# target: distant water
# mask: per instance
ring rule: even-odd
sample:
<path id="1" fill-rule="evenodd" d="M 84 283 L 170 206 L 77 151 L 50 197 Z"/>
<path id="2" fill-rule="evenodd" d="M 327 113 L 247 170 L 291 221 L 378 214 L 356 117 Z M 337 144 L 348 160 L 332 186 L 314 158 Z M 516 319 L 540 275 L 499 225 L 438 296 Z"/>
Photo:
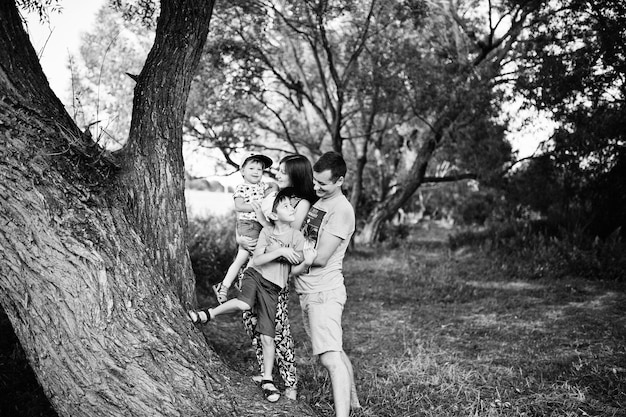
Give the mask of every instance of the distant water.
<path id="1" fill-rule="evenodd" d="M 213 216 L 230 215 L 234 210 L 234 205 L 232 193 L 215 192 L 200 190 L 186 189 L 185 192 L 187 211 L 187 216 L 190 218 L 204 218 Z"/>

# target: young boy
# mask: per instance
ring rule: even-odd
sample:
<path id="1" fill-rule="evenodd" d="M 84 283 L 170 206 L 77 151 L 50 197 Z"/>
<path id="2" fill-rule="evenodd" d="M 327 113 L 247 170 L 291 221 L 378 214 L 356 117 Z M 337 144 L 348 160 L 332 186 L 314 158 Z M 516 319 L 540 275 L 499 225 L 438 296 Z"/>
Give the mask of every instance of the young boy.
<path id="1" fill-rule="evenodd" d="M 254 206 L 255 202 L 259 204 L 265 196 L 277 189 L 276 184 L 267 184 L 262 181 L 263 171 L 272 165 L 272 161 L 269 157 L 259 154 L 252 154 L 243 161 L 240 168 L 244 183 L 237 186 L 233 195 L 235 208 L 237 214 L 236 225 L 237 234 L 257 239 L 262 228 L 261 224 L 256 217 Z M 228 290 L 237 276 L 240 270 L 249 258 L 249 251 L 238 245 L 236 257 L 230 266 L 222 282 L 212 287 L 219 304 L 224 303 L 227 299 Z"/>
<path id="2" fill-rule="evenodd" d="M 222 314 L 255 309 L 258 318 L 256 330 L 260 335 L 263 355 L 263 372 L 261 384 L 265 398 L 271 402 L 278 401 L 280 394 L 273 382 L 272 374 L 276 348 L 274 344 L 276 311 L 279 291 L 287 285 L 291 264 L 297 264 L 303 260 L 305 239 L 300 231 L 293 229 L 290 225 L 294 220 L 295 209 L 290 202 L 290 191 L 278 193 L 271 206 L 263 211 L 272 225 L 261 230 L 251 263 L 245 271 L 239 296 L 229 300 L 217 307 L 188 312 L 192 322 L 204 324 Z M 280 258 L 287 260 L 287 262 L 281 262 Z"/>

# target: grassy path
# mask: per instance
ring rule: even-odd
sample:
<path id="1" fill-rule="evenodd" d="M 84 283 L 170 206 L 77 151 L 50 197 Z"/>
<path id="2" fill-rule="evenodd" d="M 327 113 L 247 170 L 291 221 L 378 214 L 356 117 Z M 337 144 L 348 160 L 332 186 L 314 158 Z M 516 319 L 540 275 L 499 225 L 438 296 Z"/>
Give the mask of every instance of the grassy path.
<path id="1" fill-rule="evenodd" d="M 355 365 L 357 384 L 364 410 L 356 415 L 405 417 L 412 416 L 626 416 L 626 293 L 624 285 L 570 279 L 555 281 L 512 278 L 503 273 L 508 269 L 492 256 L 472 251 L 450 253 L 440 236 L 434 240 L 414 240 L 402 248 L 390 250 L 368 249 L 352 253 L 346 261 L 345 272 L 349 298 L 344 316 L 345 349 Z M 301 399 L 310 402 L 322 416 L 333 416 L 329 379 L 320 366 L 310 359 L 296 296 L 292 295 L 290 312 L 298 356 L 303 360 L 299 367 Z M 241 324 L 235 317 L 207 327 L 206 334 L 235 367 L 248 374 L 254 374 L 254 359 Z"/>

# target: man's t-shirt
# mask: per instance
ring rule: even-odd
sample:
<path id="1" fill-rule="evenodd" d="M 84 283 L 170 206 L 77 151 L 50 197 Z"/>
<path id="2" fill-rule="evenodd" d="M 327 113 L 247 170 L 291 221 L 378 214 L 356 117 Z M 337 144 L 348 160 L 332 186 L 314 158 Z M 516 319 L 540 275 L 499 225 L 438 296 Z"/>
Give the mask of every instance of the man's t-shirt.
<path id="1" fill-rule="evenodd" d="M 331 290 L 341 287 L 344 283 L 342 268 L 343 261 L 349 242 L 355 230 L 355 215 L 353 207 L 342 193 L 330 199 L 320 199 L 309 210 L 302 229 L 305 238 L 311 242 L 316 248 L 320 239 L 326 234 L 334 235 L 342 240 L 338 247 L 329 259 L 325 267 L 313 266 L 307 274 L 303 274 L 295 279 L 295 288 L 298 293 L 313 293 Z"/>

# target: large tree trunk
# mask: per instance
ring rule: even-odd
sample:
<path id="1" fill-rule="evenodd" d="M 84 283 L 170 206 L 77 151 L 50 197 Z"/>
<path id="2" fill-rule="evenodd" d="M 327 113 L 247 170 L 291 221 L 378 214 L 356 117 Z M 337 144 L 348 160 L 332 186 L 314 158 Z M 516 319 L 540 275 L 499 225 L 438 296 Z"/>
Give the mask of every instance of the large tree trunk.
<path id="1" fill-rule="evenodd" d="M 151 242 L 150 260 L 172 284 L 185 306 L 190 307 L 194 304 L 194 280 L 188 278 L 193 276 L 185 242 L 185 231 L 187 224 L 184 195 L 184 164 L 182 154 L 182 129 L 186 103 L 190 88 L 207 36 L 214 2 L 203 0 L 183 1 L 165 1 L 161 2 L 161 14 L 157 22 L 155 42 L 137 79 L 133 103 L 133 113 L 127 145 L 123 151 L 123 168 L 119 189 L 127 195 L 122 195 L 134 224 L 146 242 Z"/>
<path id="2" fill-rule="evenodd" d="M 51 91 L 23 28 L 13 1 L 0 1 L 0 250 L 0 303 L 8 316 L 39 381 L 59 416 L 197 416 L 312 415 L 311 410 L 301 404 L 281 402 L 270 407 L 248 379 L 229 370 L 206 344 L 201 333 L 190 324 L 179 296 L 190 302 L 179 286 L 173 286 L 170 277 L 188 281 L 191 275 L 183 237 L 185 225 L 179 134 L 189 75 L 183 72 L 193 70 L 193 58 L 203 41 L 194 38 L 205 35 L 212 5 L 204 0 L 163 2 L 154 56 L 164 67 L 156 63 L 139 78 L 161 80 L 163 89 L 173 88 L 167 93 L 150 93 L 149 82 L 136 90 L 144 97 L 135 100 L 135 106 L 147 106 L 135 112 L 136 135 L 147 134 L 126 150 L 122 164 L 118 164 L 79 131 Z M 187 63 L 173 68 L 164 62 L 170 54 Z M 172 50 L 172 37 L 186 39 L 181 51 Z"/>

